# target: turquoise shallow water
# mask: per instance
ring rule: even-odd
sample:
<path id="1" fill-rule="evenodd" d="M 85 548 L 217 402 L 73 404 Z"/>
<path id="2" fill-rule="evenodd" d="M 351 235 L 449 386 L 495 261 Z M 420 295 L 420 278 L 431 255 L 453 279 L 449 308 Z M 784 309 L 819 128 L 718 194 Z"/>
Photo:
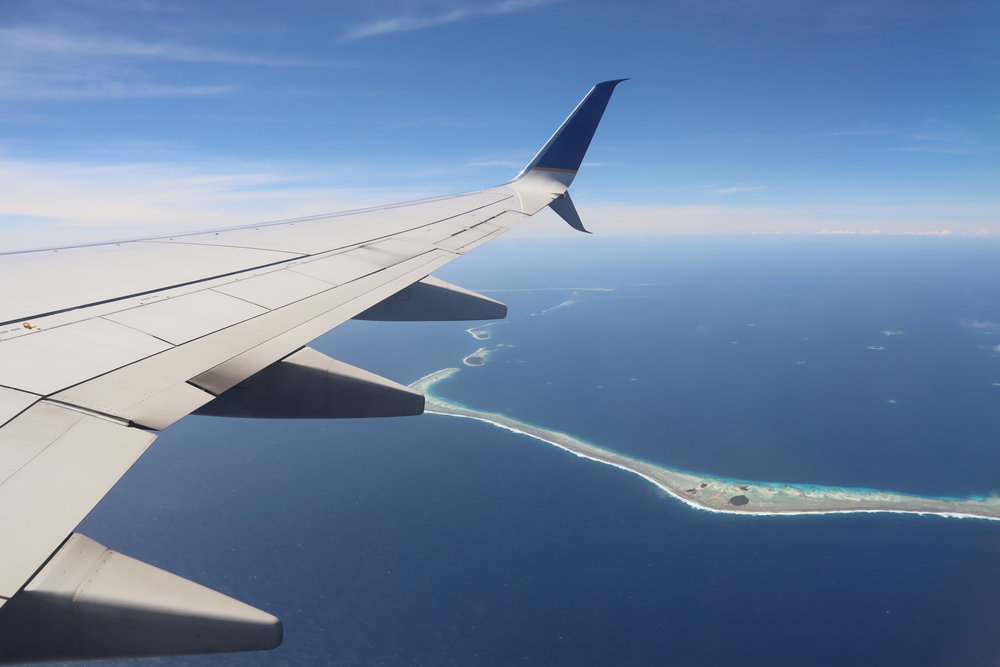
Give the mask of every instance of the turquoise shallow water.
<path id="1" fill-rule="evenodd" d="M 950 518 L 971 518 L 1000 520 L 1000 500 L 994 495 L 988 497 L 972 496 L 966 498 L 925 496 L 869 488 L 847 487 L 728 478 L 701 472 L 682 470 L 627 454 L 566 432 L 558 431 L 517 419 L 508 414 L 478 409 L 441 395 L 440 386 L 452 382 L 463 371 L 459 368 L 449 368 L 427 375 L 410 385 L 427 397 L 426 412 L 460 418 L 470 418 L 589 459 L 597 463 L 637 474 L 693 508 L 718 512 L 791 516 L 802 514 L 868 513 L 873 512 L 909 513 Z M 488 354 L 477 354 L 478 363 L 471 364 L 468 357 L 462 361 L 467 367 L 480 368 Z"/>

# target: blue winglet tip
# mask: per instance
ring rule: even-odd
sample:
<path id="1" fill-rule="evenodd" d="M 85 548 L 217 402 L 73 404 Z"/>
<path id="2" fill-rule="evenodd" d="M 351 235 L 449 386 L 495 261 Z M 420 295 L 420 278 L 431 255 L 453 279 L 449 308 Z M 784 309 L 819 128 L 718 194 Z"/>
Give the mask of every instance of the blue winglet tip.
<path id="1" fill-rule="evenodd" d="M 625 78 L 615 79 L 604 81 L 598 83 L 593 87 L 598 88 L 604 88 L 613 89 L 619 84 L 625 81 L 631 80 L 627 77 Z"/>
<path id="2" fill-rule="evenodd" d="M 609 101 L 614 88 L 625 79 L 614 79 L 598 83 L 594 87 L 559 128 L 529 165 L 523 170 L 522 174 L 534 169 L 552 170 L 576 172 L 579 168 Z"/>

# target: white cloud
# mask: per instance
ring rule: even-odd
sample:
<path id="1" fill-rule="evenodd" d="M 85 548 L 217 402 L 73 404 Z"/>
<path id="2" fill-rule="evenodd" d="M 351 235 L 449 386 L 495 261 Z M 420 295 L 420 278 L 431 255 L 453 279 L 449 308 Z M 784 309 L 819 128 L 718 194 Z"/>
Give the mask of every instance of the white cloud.
<path id="1" fill-rule="evenodd" d="M 495 167 L 516 168 L 520 168 L 524 166 L 524 163 L 511 160 L 506 160 L 494 159 L 492 160 L 482 160 L 471 162 L 469 162 L 467 166 L 474 167 Z"/>
<path id="2" fill-rule="evenodd" d="M 476 18 L 517 13 L 553 3 L 559 0 L 503 0 L 502 2 L 478 6 L 469 6 L 429 15 L 420 15 L 408 14 L 374 21 L 357 26 L 346 33 L 345 39 L 353 40 L 391 33 L 419 30 Z"/>
<path id="3" fill-rule="evenodd" d="M 241 65 L 285 65 L 301 63 L 254 54 L 208 50 L 197 47 L 175 43 L 131 40 L 107 35 L 101 36 L 83 36 L 67 32 L 26 27 L 0 28 L 0 52 L 9 58 L 13 56 L 52 57 L 67 59 L 94 57 L 105 58 L 145 58 L 176 61 Z"/>
<path id="4" fill-rule="evenodd" d="M 752 206 L 728 204 L 692 205 L 639 205 L 623 203 L 590 203 L 581 195 L 575 202 L 586 227 L 597 235 L 634 237 L 684 235 L 804 234 L 877 235 L 932 235 L 975 236 L 1000 235 L 1000 201 L 988 204 L 913 203 L 890 205 L 866 204 L 836 204 Z M 546 221 L 541 223 L 534 220 L 519 227 L 513 234 L 525 236 L 560 236 L 573 231 L 553 214 L 545 213 Z"/>
<path id="5" fill-rule="evenodd" d="M 357 179 L 358 165 L 313 167 L 308 165 L 253 163 L 222 159 L 207 161 L 131 161 L 116 159 L 100 162 L 45 161 L 0 157 L 0 248 L 11 249 L 150 235 L 283 219 L 416 199 L 467 189 L 449 182 L 455 178 L 451 173 L 435 175 L 436 186 L 417 189 L 390 185 L 377 188 L 335 187 L 328 184 Z M 690 205 L 591 203 L 586 192 L 579 192 L 576 203 L 586 227 L 603 236 L 635 237 L 681 235 L 775 234 L 1000 235 L 1000 203 L 976 205 L 912 203 L 889 206 L 872 204 L 795 206 Z M 553 213 L 546 211 L 511 233 L 516 237 L 550 237 L 576 233 Z M 171 151 L 159 152 L 166 159 Z"/>
<path id="6" fill-rule="evenodd" d="M 947 154 L 974 154 L 984 150 L 977 139 L 955 123 L 936 118 L 924 118 L 920 129 L 905 136 L 908 145 L 888 148 L 889 151 Z"/>
<path id="7" fill-rule="evenodd" d="M 44 100 L 71 99 L 143 98 L 216 96 L 230 94 L 239 89 L 235 85 L 184 86 L 156 83 L 143 80 L 135 80 L 106 77 L 93 73 L 81 76 L 69 76 L 41 73 L 30 74 L 9 72 L 0 74 L 0 98 L 21 100 L 28 99 Z"/>
<path id="8" fill-rule="evenodd" d="M 763 186 L 734 186 L 732 187 L 719 188 L 711 190 L 712 193 L 718 195 L 727 195 L 755 191 L 763 189 Z"/>
<path id="9" fill-rule="evenodd" d="M 891 25 L 895 27 L 906 20 L 923 17 L 928 11 L 924 4 L 905 0 L 841 0 L 837 2 L 804 2 L 800 0 L 681 0 L 680 5 L 693 10 L 724 15 L 753 22 L 768 23 L 773 21 L 794 22 L 796 26 L 817 30 L 842 33 L 867 32 Z"/>
<path id="10" fill-rule="evenodd" d="M 175 2 L 166 1 L 162 2 L 155 0 L 72 0 L 75 4 L 84 6 L 85 9 L 91 10 L 125 12 L 152 13 L 181 14 L 185 12 L 185 8 Z"/>
<path id="11" fill-rule="evenodd" d="M 885 232 L 889 235 L 918 236 L 949 236 L 953 234 L 952 230 L 944 229 L 937 229 L 935 230 L 908 230 Z M 823 235 L 878 235 L 883 233 L 881 229 L 860 230 L 838 229 L 823 229 L 815 233 Z M 980 231 L 971 234 L 975 236 L 985 236 Z M 970 235 L 968 231 L 962 235 Z"/>
<path id="12" fill-rule="evenodd" d="M 936 145 L 926 144 L 928 145 L 913 145 L 889 148 L 885 150 L 896 152 L 910 152 L 925 153 L 948 154 L 972 154 L 980 151 L 972 146 L 958 146 Z"/>
<path id="13" fill-rule="evenodd" d="M 834 131 L 822 133 L 817 136 L 826 137 L 836 137 L 859 136 L 881 136 L 889 133 L 889 130 L 883 129 L 853 129 L 855 130 Z"/>
<path id="14" fill-rule="evenodd" d="M 101 35 L 21 26 L 0 28 L 0 62 L 5 63 L 0 70 L 0 98 L 20 101 L 28 99 L 73 99 L 211 96 L 226 95 L 236 91 L 239 87 L 225 83 L 204 85 L 151 80 L 150 70 L 140 65 L 148 61 L 163 61 L 196 64 L 272 66 L 309 65 L 313 63 L 281 59 L 259 54 L 228 52 L 169 42 L 126 39 L 110 35 Z"/>
<path id="15" fill-rule="evenodd" d="M 1000 325 L 994 322 L 974 319 L 975 318 L 963 318 L 960 322 L 961 326 L 983 331 L 995 331 L 1000 330 Z"/>
<path id="16" fill-rule="evenodd" d="M 145 236 L 292 218 L 410 200 L 441 193 L 387 188 L 338 188 L 327 186 L 341 175 L 337 170 L 320 170 L 301 167 L 251 164 L 179 162 L 94 163 L 0 159 L 0 250 L 9 250 Z"/>

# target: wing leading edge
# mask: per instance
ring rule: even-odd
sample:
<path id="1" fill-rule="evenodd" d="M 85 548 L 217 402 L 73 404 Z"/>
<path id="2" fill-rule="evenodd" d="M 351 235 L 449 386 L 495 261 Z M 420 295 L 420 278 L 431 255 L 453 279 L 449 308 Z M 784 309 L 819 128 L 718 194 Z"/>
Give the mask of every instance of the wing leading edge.
<path id="1" fill-rule="evenodd" d="M 517 178 L 501 186 L 462 194 L 366 210 L 204 232 L 68 248 L 0 254 L 0 281 L 24 286 L 0 299 L 0 663 L 256 650 L 277 647 L 282 635 L 280 620 L 240 602 L 113 551 L 72 530 L 152 443 L 158 431 L 193 412 L 238 417 L 319 418 L 413 415 L 423 411 L 423 397 L 398 384 L 330 358 L 306 346 L 309 342 L 349 319 L 426 320 L 502 319 L 507 306 L 432 277 L 433 271 L 549 206 L 574 227 L 585 232 L 568 192 L 618 80 L 595 85 Z"/>

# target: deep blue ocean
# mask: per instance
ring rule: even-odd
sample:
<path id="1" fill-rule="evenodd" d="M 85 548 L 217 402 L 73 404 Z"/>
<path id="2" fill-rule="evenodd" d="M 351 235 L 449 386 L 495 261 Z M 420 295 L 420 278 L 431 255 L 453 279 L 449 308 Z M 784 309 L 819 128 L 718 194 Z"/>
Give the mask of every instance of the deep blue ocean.
<path id="1" fill-rule="evenodd" d="M 79 529 L 100 542 L 273 612 L 285 623 L 285 643 L 274 652 L 161 660 L 166 664 L 223 665 L 1000 665 L 1000 522 L 878 514 L 783 517 L 730 516 L 693 511 L 639 478 L 478 422 L 438 416 L 414 418 L 317 422 L 188 418 L 169 429 Z M 313 344 L 327 354 L 403 382 L 453 365 L 480 346 L 499 347 L 484 367 L 466 368 L 435 391 L 479 409 L 499 411 L 672 467 L 751 480 L 858 486 L 931 495 L 983 495 L 1000 489 L 1000 320 L 1000 243 L 981 239 L 817 237 L 682 238 L 634 241 L 582 238 L 565 241 L 499 241 L 453 263 L 436 275 L 505 301 L 511 312 L 481 343 L 464 331 L 477 323 L 348 323 Z"/>

